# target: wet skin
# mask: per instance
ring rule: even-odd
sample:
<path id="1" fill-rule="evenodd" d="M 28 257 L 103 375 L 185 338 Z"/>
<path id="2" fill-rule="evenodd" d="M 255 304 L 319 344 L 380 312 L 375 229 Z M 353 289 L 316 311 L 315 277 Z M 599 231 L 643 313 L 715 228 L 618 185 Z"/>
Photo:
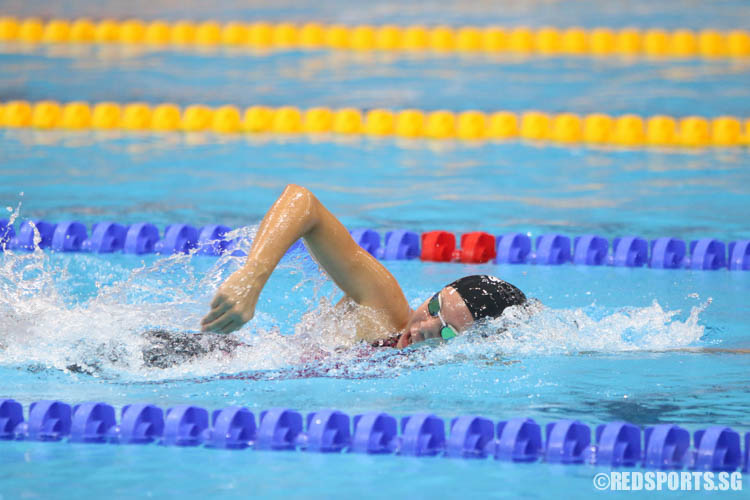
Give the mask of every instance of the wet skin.
<path id="1" fill-rule="evenodd" d="M 428 309 L 430 297 L 421 304 L 417 309 L 412 312 L 406 327 L 400 336 L 396 347 L 403 348 L 415 343 L 434 338 L 441 338 L 440 331 L 443 325 L 439 317 L 430 315 Z M 447 324 L 451 326 L 458 332 L 462 332 L 472 325 L 474 321 L 471 313 L 458 292 L 451 287 L 445 287 L 440 292 L 441 306 L 440 313 Z"/>

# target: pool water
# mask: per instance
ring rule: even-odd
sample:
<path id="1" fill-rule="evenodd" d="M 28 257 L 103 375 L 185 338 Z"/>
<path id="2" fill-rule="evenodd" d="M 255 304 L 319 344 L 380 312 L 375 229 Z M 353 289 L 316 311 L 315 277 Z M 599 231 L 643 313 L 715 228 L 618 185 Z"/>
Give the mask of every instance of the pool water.
<path id="1" fill-rule="evenodd" d="M 512 282 L 544 306 L 530 321 L 499 321 L 505 333 L 484 338 L 476 332 L 434 347 L 365 355 L 329 313 L 340 294 L 304 252 L 287 256 L 262 293 L 255 319 L 237 333 L 248 345 L 231 357 L 209 357 L 167 369 L 144 367 L 139 332 L 152 328 L 195 332 L 219 283 L 242 263 L 235 257 L 57 254 L 41 252 L 0 254 L 0 392 L 27 405 L 34 400 L 105 401 L 116 406 L 147 401 L 165 408 L 185 402 L 213 409 L 238 404 L 255 411 L 283 405 L 305 412 L 331 407 L 353 414 L 377 410 L 400 416 L 428 411 L 445 418 L 474 413 L 498 420 L 527 415 L 542 423 L 572 417 L 593 425 L 620 419 L 637 424 L 677 423 L 691 430 L 719 424 L 750 431 L 748 355 L 701 352 L 701 348 L 748 348 L 750 273 L 564 266 L 438 264 L 415 261 L 386 262 L 414 308 L 446 283 L 466 274 L 489 273 Z M 10 218 L 85 222 L 227 224 L 248 243 L 264 212 L 289 182 L 307 186 L 350 228 L 468 231 L 581 234 L 733 240 L 750 238 L 747 216 L 750 155 L 746 149 L 652 150 L 544 146 L 513 141 L 493 144 L 300 137 L 68 133 L 7 130 L 0 132 L 0 198 Z M 361 57 L 323 52 L 264 54 L 69 51 L 41 48 L 28 54 L 1 50 L 0 99 L 71 99 L 223 104 L 315 105 L 492 111 L 496 109 L 688 115 L 750 115 L 749 61 L 632 61 L 534 57 L 524 61 L 447 57 Z M 0 444 L 0 498 L 106 496 L 340 498 L 358 496 L 488 497 L 593 497 L 592 477 L 599 469 L 588 466 L 515 465 L 499 462 L 196 449 L 5 442 Z M 747 7 L 734 1 L 713 6 L 636 2 L 635 14 L 623 7 L 535 2 L 480 18 L 475 9 L 432 3 L 405 14 L 405 22 L 485 23 L 733 28 Z M 232 4 L 221 13 L 197 3 L 176 14 L 169 3 L 143 2 L 142 17 L 309 19 L 382 22 L 397 19 L 393 3 L 352 11 L 347 5 L 261 8 L 257 13 Z M 115 3 L 69 2 L 67 11 L 45 6 L 44 15 L 119 15 Z M 10 14 L 40 13 L 41 3 L 9 2 Z M 70 365 L 84 366 L 86 373 L 71 372 Z"/>

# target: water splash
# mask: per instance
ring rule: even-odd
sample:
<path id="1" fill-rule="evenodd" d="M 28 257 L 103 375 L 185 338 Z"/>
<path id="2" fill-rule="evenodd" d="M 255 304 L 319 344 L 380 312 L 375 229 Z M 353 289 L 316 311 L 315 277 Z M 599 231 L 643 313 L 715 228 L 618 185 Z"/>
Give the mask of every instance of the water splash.
<path id="1" fill-rule="evenodd" d="M 200 357 L 165 368 L 148 367 L 143 352 L 152 346 L 142 333 L 159 327 L 176 333 L 195 332 L 217 286 L 242 263 L 243 258 L 226 256 L 214 260 L 194 255 L 151 256 L 133 270 L 131 256 L 105 257 L 81 254 L 70 256 L 36 250 L 32 252 L 6 252 L 0 255 L 0 365 L 33 370 L 75 370 L 107 379 L 138 381 L 224 376 L 250 378 L 303 377 L 309 376 L 354 377 L 394 376 L 404 371 L 449 363 L 504 362 L 523 357 L 596 352 L 658 351 L 689 346 L 700 340 L 705 331 L 698 319 L 711 300 L 692 308 L 685 318 L 679 310 L 665 310 L 656 300 L 648 307 L 628 307 L 613 311 L 593 306 L 574 309 L 552 309 L 533 301 L 530 306 L 510 308 L 503 317 L 476 326 L 451 342 L 417 345 L 404 351 L 372 348 L 356 341 L 353 322 L 334 305 L 334 295 L 326 296 L 323 290 L 332 288 L 324 275 L 304 251 L 283 259 L 277 272 L 286 275 L 292 295 L 303 297 L 304 314 L 289 318 L 261 312 L 235 335 L 239 344 L 230 352 L 218 348 Z M 236 229 L 242 248 L 248 248 L 256 227 Z"/>
<path id="2" fill-rule="evenodd" d="M 655 300 L 647 307 L 624 307 L 613 312 L 593 305 L 586 308 L 566 309 L 547 308 L 537 303 L 530 306 L 537 310 L 531 314 L 523 307 L 513 307 L 502 317 L 482 326 L 479 330 L 494 330 L 500 332 L 489 337 L 494 345 L 506 352 L 520 355 L 537 354 L 574 354 L 591 352 L 658 351 L 689 345 L 701 339 L 705 328 L 699 324 L 699 316 L 711 303 L 710 297 L 702 304 L 692 307 L 686 319 L 680 320 L 681 310 L 667 311 Z"/>
<path id="3" fill-rule="evenodd" d="M 667 351 L 693 345 L 703 337 L 705 327 L 699 323 L 700 314 L 707 308 L 711 300 L 693 308 L 684 320 L 679 319 L 681 311 L 665 311 L 656 300 L 649 307 L 628 307 L 612 312 L 593 306 L 574 309 L 559 309 L 549 308 L 532 299 L 528 305 L 506 309 L 502 317 L 479 324 L 449 342 L 435 341 L 431 345 L 427 343 L 417 344 L 404 351 L 394 351 L 369 360 L 355 351 L 347 353 L 348 357 L 331 360 L 322 372 L 346 376 L 388 376 L 404 369 L 419 369 L 451 363 L 498 363 L 513 364 L 518 360 L 536 356 L 569 355 L 595 353 L 615 354 L 638 351 Z"/>

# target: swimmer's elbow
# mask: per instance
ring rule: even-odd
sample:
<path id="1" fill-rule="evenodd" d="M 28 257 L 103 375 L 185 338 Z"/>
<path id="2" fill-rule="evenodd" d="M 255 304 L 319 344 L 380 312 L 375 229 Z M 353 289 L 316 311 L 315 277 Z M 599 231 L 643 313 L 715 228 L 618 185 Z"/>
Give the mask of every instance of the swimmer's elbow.
<path id="1" fill-rule="evenodd" d="M 297 216 L 306 220 L 304 234 L 310 231 L 316 225 L 318 220 L 320 203 L 313 193 L 306 188 L 295 184 L 288 184 L 277 202 L 281 203 L 287 213 L 293 214 L 297 214 Z"/>
<path id="2" fill-rule="evenodd" d="M 282 194 L 281 199 L 289 200 L 287 202 L 297 204 L 301 202 L 308 212 L 312 207 L 316 206 L 319 202 L 313 193 L 305 187 L 294 184 L 288 184 Z"/>
<path id="3" fill-rule="evenodd" d="M 299 195 L 313 197 L 312 192 L 306 188 L 302 186 L 294 184 L 287 184 L 284 190 L 284 194 L 295 195 Z"/>

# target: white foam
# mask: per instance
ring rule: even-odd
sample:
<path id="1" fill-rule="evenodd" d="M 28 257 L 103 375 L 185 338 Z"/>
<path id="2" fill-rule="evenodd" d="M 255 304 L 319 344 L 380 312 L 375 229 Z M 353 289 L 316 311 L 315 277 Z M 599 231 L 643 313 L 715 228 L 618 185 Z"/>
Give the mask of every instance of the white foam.
<path id="1" fill-rule="evenodd" d="M 478 326 L 455 340 L 428 348 L 417 346 L 406 354 L 387 349 L 375 350 L 355 343 L 352 324 L 334 308 L 331 298 L 319 296 L 326 277 L 304 257 L 286 259 L 278 272 L 294 275 L 299 284 L 313 282 L 315 290 L 307 312 L 298 323 L 295 331 L 282 332 L 278 325 L 289 320 L 261 312 L 237 334 L 245 344 L 230 356 L 218 353 L 167 369 L 146 368 L 141 352 L 146 343 L 139 334 L 154 327 L 178 331 L 195 331 L 217 286 L 242 263 L 242 258 L 225 256 L 216 260 L 206 272 L 197 272 L 193 255 L 172 255 L 129 271 L 126 278 L 107 285 L 97 283 L 94 295 L 85 301 L 69 296 L 70 282 L 79 278 L 47 253 L 38 250 L 34 252 L 7 252 L 0 257 L 0 365 L 42 369 L 65 370 L 73 364 L 102 377 L 146 380 L 170 378 L 203 377 L 271 370 L 268 376 L 324 375 L 337 376 L 389 376 L 406 369 L 477 360 L 594 352 L 610 353 L 663 350 L 688 346 L 701 339 L 704 329 L 698 319 L 711 300 L 693 308 L 682 320 L 680 311 L 665 310 L 656 300 L 648 307 L 626 307 L 612 312 L 594 306 L 572 309 L 552 309 L 535 302 L 530 308 L 510 308 L 503 317 Z M 256 228 L 245 228 L 236 231 L 246 250 Z M 105 263 L 100 274 L 87 279 L 105 282 L 109 272 Z M 104 259 L 108 257 L 78 256 L 74 258 Z"/>

